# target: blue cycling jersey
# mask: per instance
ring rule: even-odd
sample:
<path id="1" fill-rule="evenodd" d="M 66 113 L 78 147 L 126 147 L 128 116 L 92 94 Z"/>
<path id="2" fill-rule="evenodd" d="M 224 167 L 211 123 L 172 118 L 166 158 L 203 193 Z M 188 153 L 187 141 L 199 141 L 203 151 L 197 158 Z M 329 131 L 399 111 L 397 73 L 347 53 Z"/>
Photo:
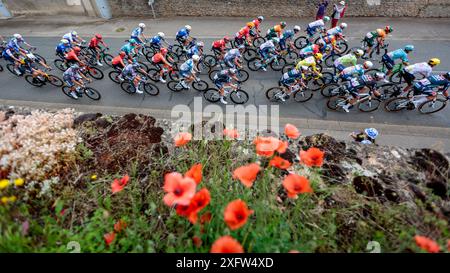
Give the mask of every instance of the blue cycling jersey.
<path id="1" fill-rule="evenodd" d="M 138 27 L 134 29 L 133 30 L 131 34 L 131 37 L 137 37 L 141 36 L 142 32 L 143 34 L 143 29 L 139 27 Z"/>
<path id="2" fill-rule="evenodd" d="M 302 78 L 302 74 L 301 70 L 298 70 L 294 68 L 294 69 L 289 70 L 288 72 L 284 73 L 281 79 L 283 81 L 290 81 Z"/>
<path id="3" fill-rule="evenodd" d="M 6 47 L 12 49 L 16 51 L 17 50 L 20 48 L 20 44 L 23 42 L 17 40 L 16 38 L 11 38 L 7 44 Z"/>
<path id="4" fill-rule="evenodd" d="M 62 43 L 61 43 L 57 45 L 56 50 L 57 53 L 65 53 L 70 47 L 67 43 L 67 45 Z"/>
<path id="5" fill-rule="evenodd" d="M 420 91 L 424 91 L 434 89 L 432 88 L 440 87 L 444 90 L 448 89 L 450 85 L 450 81 L 445 78 L 444 76 L 440 75 L 433 75 L 431 76 L 426 78 L 419 81 L 414 84 L 415 89 Z"/>
<path id="6" fill-rule="evenodd" d="M 194 61 L 191 59 L 189 59 L 183 63 L 180 67 L 180 70 L 185 71 L 191 71 L 194 67 Z"/>
<path id="7" fill-rule="evenodd" d="M 406 52 L 402 49 L 398 49 L 387 53 L 388 56 L 394 61 L 398 59 L 400 59 L 405 62 L 408 62 L 408 56 Z"/>
<path id="8" fill-rule="evenodd" d="M 160 45 L 162 41 L 162 38 L 161 37 L 157 35 L 158 36 L 153 36 L 155 37 L 151 38 L 150 43 L 156 45 Z"/>
<path id="9" fill-rule="evenodd" d="M 192 47 L 187 51 L 189 52 L 187 52 L 189 57 L 192 57 L 194 55 L 201 55 L 199 54 L 200 52 L 200 51 L 197 45 L 196 45 Z"/>
<path id="10" fill-rule="evenodd" d="M 186 28 L 182 28 L 177 32 L 176 37 L 179 38 L 185 37 L 189 35 L 189 30 L 186 29 Z"/>
<path id="11" fill-rule="evenodd" d="M 287 30 L 281 35 L 280 42 L 281 40 L 286 41 L 286 40 L 291 38 L 294 37 L 294 31 L 292 30 Z"/>

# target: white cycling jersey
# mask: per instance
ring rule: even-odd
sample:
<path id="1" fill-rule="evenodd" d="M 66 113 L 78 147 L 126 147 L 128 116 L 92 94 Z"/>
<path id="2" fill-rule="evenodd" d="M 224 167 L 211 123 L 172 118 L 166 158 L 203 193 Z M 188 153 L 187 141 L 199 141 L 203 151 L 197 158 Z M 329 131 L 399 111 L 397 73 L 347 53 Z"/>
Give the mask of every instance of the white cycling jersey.
<path id="1" fill-rule="evenodd" d="M 317 27 L 324 27 L 325 25 L 324 21 L 321 19 L 314 21 L 310 23 L 309 23 L 308 27 L 312 28 Z"/>
<path id="2" fill-rule="evenodd" d="M 262 44 L 261 43 L 260 50 L 263 50 L 267 48 L 275 48 L 275 46 L 272 40 L 268 40 L 270 41 L 267 41 Z"/>
<path id="3" fill-rule="evenodd" d="M 67 33 L 65 34 L 64 34 L 62 38 L 68 40 L 71 44 L 74 40 L 74 35 L 73 37 L 72 33 Z"/>
<path id="4" fill-rule="evenodd" d="M 431 76 L 432 70 L 431 66 L 427 63 L 425 62 L 421 62 L 423 63 L 418 63 L 410 65 L 406 67 L 405 66 L 405 71 L 409 73 L 415 75 L 413 74 L 421 73 L 423 74 L 427 77 Z"/>

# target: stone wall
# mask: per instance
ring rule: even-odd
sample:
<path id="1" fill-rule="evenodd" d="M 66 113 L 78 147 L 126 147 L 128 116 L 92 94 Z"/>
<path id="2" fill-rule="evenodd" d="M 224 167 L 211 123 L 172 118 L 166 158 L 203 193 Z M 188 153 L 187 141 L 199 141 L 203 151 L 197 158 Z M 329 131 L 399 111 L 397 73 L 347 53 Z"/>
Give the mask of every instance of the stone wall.
<path id="1" fill-rule="evenodd" d="M 81 0 L 3 0 L 3 2 L 13 15 L 13 16 L 24 15 L 50 15 L 57 14 L 80 15 L 85 15 L 85 10 L 81 3 Z M 135 0 L 136 4 L 140 1 L 136 1 Z"/>
<path id="2" fill-rule="evenodd" d="M 245 17 L 261 15 L 269 17 L 313 17 L 316 11 L 315 4 L 319 1 L 315 0 L 155 0 L 154 6 L 157 17 L 184 16 L 232 16 Z M 349 8 L 345 16 L 375 16 L 398 17 L 450 17 L 450 0 L 347 0 Z M 112 10 L 114 16 L 151 16 L 151 10 L 148 4 L 148 0 L 109 0 Z M 327 11 L 331 13 L 333 7 L 329 6 Z M 330 1 L 334 3 L 339 1 Z"/>

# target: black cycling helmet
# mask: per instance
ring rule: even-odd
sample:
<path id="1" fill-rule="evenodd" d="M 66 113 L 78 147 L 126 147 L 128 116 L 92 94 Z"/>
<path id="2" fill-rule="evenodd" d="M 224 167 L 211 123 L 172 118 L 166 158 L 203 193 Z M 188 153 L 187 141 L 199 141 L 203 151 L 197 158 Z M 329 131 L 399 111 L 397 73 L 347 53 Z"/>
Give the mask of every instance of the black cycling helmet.
<path id="1" fill-rule="evenodd" d="M 444 77 L 446 77 L 448 81 L 449 79 L 450 81 L 450 72 L 448 72 L 444 74 Z"/>

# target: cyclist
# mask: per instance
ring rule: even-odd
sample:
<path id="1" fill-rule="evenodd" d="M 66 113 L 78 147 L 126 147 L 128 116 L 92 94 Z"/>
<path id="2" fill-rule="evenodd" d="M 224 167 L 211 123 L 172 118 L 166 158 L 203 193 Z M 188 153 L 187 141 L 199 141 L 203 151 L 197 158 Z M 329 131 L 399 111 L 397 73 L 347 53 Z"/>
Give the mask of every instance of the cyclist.
<path id="1" fill-rule="evenodd" d="M 249 23 L 247 23 L 247 25 L 240 29 L 235 35 L 235 41 L 237 45 L 241 45 L 245 43 L 243 42 L 247 42 L 247 44 L 251 44 L 250 30 L 252 25 L 255 25 L 251 22 Z"/>
<path id="2" fill-rule="evenodd" d="M 131 34 L 130 39 L 134 39 L 136 41 L 138 49 L 142 44 L 144 44 L 146 40 L 146 39 L 145 35 L 143 33 L 146 27 L 147 26 L 143 23 L 139 23 L 138 27 L 137 27 L 133 29 Z"/>
<path id="3" fill-rule="evenodd" d="M 191 59 L 189 59 L 182 64 L 179 69 L 180 76 L 183 78 L 181 82 L 182 86 L 186 89 L 190 89 L 189 83 L 190 83 L 196 79 L 196 78 L 195 74 L 199 72 L 196 67 L 200 58 L 198 55 L 193 55 Z"/>
<path id="4" fill-rule="evenodd" d="M 304 82 L 303 83 L 304 76 L 301 70 L 294 68 L 283 74 L 280 80 L 280 83 L 286 88 L 282 95 L 279 99 L 284 102 L 285 102 L 285 100 L 289 98 L 292 92 L 292 87 L 297 84 L 299 84 L 304 88 L 306 88 L 306 86 Z"/>
<path id="5" fill-rule="evenodd" d="M 345 23 L 341 23 L 340 25 L 335 27 L 328 30 L 327 30 L 326 34 L 329 35 L 335 35 L 339 33 L 341 33 L 343 36 L 343 30 L 347 28 L 347 24 Z"/>
<path id="6" fill-rule="evenodd" d="M 220 100 L 223 104 L 227 104 L 226 97 L 225 99 L 224 88 L 226 86 L 230 86 L 233 88 L 237 88 L 237 86 L 232 84 L 232 80 L 235 80 L 236 82 L 240 82 L 236 75 L 237 71 L 237 70 L 233 68 L 230 68 L 222 70 L 214 75 L 214 83 L 219 90 L 220 96 Z"/>
<path id="7" fill-rule="evenodd" d="M 201 42 L 198 42 L 193 46 L 187 50 L 187 56 L 188 58 L 192 58 L 193 55 L 197 55 L 201 57 L 203 55 L 203 51 L 204 43 L 200 41 Z"/>
<path id="8" fill-rule="evenodd" d="M 131 63 L 127 64 L 118 77 L 119 81 L 123 81 L 126 79 L 130 81 L 130 83 L 133 83 L 135 90 L 136 93 L 141 94 L 143 93 L 143 91 L 139 89 L 139 84 L 141 80 L 141 79 L 140 75 L 135 71 L 138 71 L 143 74 L 148 76 L 147 72 L 140 68 L 140 64 L 135 60 Z"/>
<path id="9" fill-rule="evenodd" d="M 366 88 L 368 88 L 369 92 L 373 92 L 376 97 L 380 97 L 380 93 L 376 89 L 377 85 L 379 81 L 385 81 L 385 74 L 378 72 L 374 76 L 370 75 L 365 75 L 358 77 L 353 78 L 348 81 L 346 85 L 347 89 L 352 97 L 351 99 L 347 100 L 347 104 L 342 107 L 345 112 L 349 113 L 349 108 L 353 106 L 359 98 L 359 94 Z"/>
<path id="10" fill-rule="evenodd" d="M 223 39 L 214 41 L 212 44 L 212 51 L 214 52 L 218 59 L 219 60 L 223 59 L 223 58 L 225 54 L 226 47 L 229 42 L 229 39 L 226 35 Z"/>
<path id="11" fill-rule="evenodd" d="M 301 30 L 300 26 L 296 25 L 292 30 L 286 30 L 284 33 L 283 32 L 279 41 L 279 46 L 281 50 L 287 50 L 288 45 L 289 47 L 289 48 L 293 49 L 295 48 L 294 43 L 292 40 L 295 35 Z"/>
<path id="12" fill-rule="evenodd" d="M 190 25 L 185 25 L 185 27 L 181 28 L 176 34 L 176 40 L 181 44 L 184 46 L 184 50 L 186 50 L 186 48 L 190 42 L 191 41 L 190 34 L 191 29 L 192 29 Z"/>
<path id="13" fill-rule="evenodd" d="M 297 64 L 295 68 L 298 70 L 302 70 L 300 71 L 305 72 L 310 69 L 312 70 L 312 72 L 320 77 L 321 75 L 317 68 L 317 64 L 321 62 L 323 57 L 324 56 L 320 53 L 316 53 L 312 56 L 310 56 L 304 59 L 305 60 L 300 60 Z"/>
<path id="14" fill-rule="evenodd" d="M 360 143 L 363 144 L 375 144 L 375 140 L 379 134 L 377 130 L 374 128 L 367 128 L 362 132 L 354 132 L 350 134 L 350 138 L 351 136 L 355 141 Z"/>
<path id="15" fill-rule="evenodd" d="M 55 49 L 57 56 L 58 56 L 62 59 L 64 59 L 64 54 L 68 52 L 71 49 L 69 41 L 66 39 L 62 39 Z"/>
<path id="16" fill-rule="evenodd" d="M 416 74 L 420 74 L 424 76 L 425 78 L 431 76 L 432 72 L 432 68 L 440 64 L 440 59 L 436 58 L 432 58 L 427 62 L 418 63 L 410 65 L 404 68 L 402 72 L 402 76 L 405 81 L 407 84 L 403 91 L 406 92 L 410 89 L 413 84 L 414 79 L 415 81 L 415 76 Z"/>
<path id="17" fill-rule="evenodd" d="M 283 29 L 286 27 L 286 22 L 283 21 L 273 27 L 269 29 L 268 29 L 266 37 L 267 40 L 269 40 L 272 38 L 276 38 L 274 37 L 280 38 L 282 34 Z"/>
<path id="18" fill-rule="evenodd" d="M 257 18 L 250 22 L 253 23 L 254 29 L 251 34 L 253 36 L 257 35 L 256 34 L 254 31 L 257 31 L 255 32 L 260 33 L 260 29 L 259 27 L 260 23 L 264 20 L 264 17 L 262 16 L 258 16 Z"/>
<path id="19" fill-rule="evenodd" d="M 299 56 L 302 60 L 303 59 L 309 56 L 313 55 L 317 53 L 321 53 L 322 52 L 321 48 L 323 48 L 324 44 L 324 42 L 320 40 L 318 44 L 312 44 L 307 46 L 300 50 Z"/>
<path id="20" fill-rule="evenodd" d="M 375 40 L 380 46 L 384 46 L 384 41 L 388 34 L 393 32 L 393 28 L 391 26 L 387 26 L 383 29 L 377 29 L 374 31 L 368 32 L 365 37 L 363 41 L 366 42 L 367 46 L 365 53 L 365 57 L 364 55 L 363 58 L 368 58 L 373 46 L 375 45 Z"/>
<path id="21" fill-rule="evenodd" d="M 392 72 L 392 70 L 395 64 L 395 60 L 400 59 L 402 60 L 403 65 L 408 66 L 409 64 L 408 54 L 414 50 L 414 46 L 412 45 L 407 45 L 402 49 L 398 49 L 387 53 L 382 56 L 382 61 L 386 66 L 388 70 L 386 74 L 388 77 Z"/>
<path id="22" fill-rule="evenodd" d="M 166 68 L 172 68 L 172 66 L 170 62 L 169 64 L 169 61 L 172 62 L 173 64 L 174 60 L 173 59 L 167 56 L 168 50 L 165 48 L 161 48 L 160 52 L 156 53 L 152 58 L 152 64 L 159 68 L 160 68 L 160 76 L 159 80 L 164 83 L 166 82 L 163 78 L 164 73 Z M 164 67 L 162 68 L 161 69 L 161 64 Z M 167 57 L 169 60 L 168 62 Z"/>
<path id="23" fill-rule="evenodd" d="M 90 82 L 92 82 L 92 80 L 84 75 L 85 74 L 81 73 L 80 68 L 78 64 L 74 64 L 68 68 L 63 74 L 63 79 L 65 83 L 70 89 L 70 94 L 74 99 L 78 99 L 78 95 L 77 94 L 78 88 L 75 87 L 78 86 L 80 87 L 84 85 L 82 79 L 84 79 Z"/>
<path id="24" fill-rule="evenodd" d="M 334 61 L 334 66 L 337 71 L 340 72 L 347 67 L 351 66 L 355 66 L 357 63 L 357 59 L 362 56 L 363 56 L 364 52 L 362 51 L 364 50 L 358 49 L 350 53 L 345 55 L 341 57 L 340 57 Z"/>
<path id="25" fill-rule="evenodd" d="M 101 44 L 107 49 L 109 49 L 108 45 L 104 42 L 101 34 L 95 34 L 95 36 L 91 39 L 89 44 L 88 47 L 91 51 L 96 57 L 97 63 L 97 65 L 102 66 L 104 66 L 103 65 L 100 60 L 101 47 L 98 45 Z"/>
<path id="26" fill-rule="evenodd" d="M 259 49 L 258 51 L 262 59 L 261 69 L 264 71 L 267 71 L 266 67 L 273 59 L 273 55 L 278 54 L 275 45 L 279 43 L 279 38 L 273 38 L 269 40 L 260 45 Z"/>
<path id="27" fill-rule="evenodd" d="M 243 45 L 241 45 L 237 48 L 231 49 L 225 54 L 224 59 L 224 63 L 230 68 L 242 68 L 242 66 L 240 63 L 240 59 L 242 55 L 241 55 L 245 48 L 245 46 Z"/>
<path id="28" fill-rule="evenodd" d="M 373 67 L 373 63 L 370 61 L 365 61 L 362 65 L 360 64 L 356 64 L 358 65 L 348 67 L 344 69 L 339 73 L 339 77 L 344 81 L 354 77 L 363 76 L 365 72 L 365 71 Z"/>
<path id="29" fill-rule="evenodd" d="M 427 95 L 418 100 L 413 102 L 415 107 L 427 101 L 435 99 L 439 92 L 443 92 L 443 95 L 448 99 L 450 99 L 449 95 L 448 90 L 450 86 L 450 71 L 441 75 L 433 75 L 419 81 L 414 84 L 413 88 L 415 96 L 422 95 Z"/>
<path id="30" fill-rule="evenodd" d="M 45 73 L 40 70 L 36 65 L 36 62 L 47 69 L 51 70 L 51 68 L 42 61 L 38 60 L 32 53 L 28 53 L 24 59 L 23 60 L 23 64 L 22 66 L 26 72 L 30 73 L 33 77 L 33 81 L 35 82 L 37 81 L 36 77 L 39 76 L 45 76 Z"/>
<path id="31" fill-rule="evenodd" d="M 64 56 L 65 63 L 69 66 L 70 66 L 76 63 L 81 64 L 82 61 L 80 60 L 78 56 L 80 55 L 81 48 L 77 46 L 74 46 L 71 50 L 67 52 Z"/>
<path id="32" fill-rule="evenodd" d="M 79 37 L 77 32 L 76 31 L 72 31 L 63 35 L 62 39 L 65 39 L 69 41 L 70 48 L 71 47 L 75 45 L 77 45 L 78 46 L 85 41 L 80 37 Z"/>
<path id="33" fill-rule="evenodd" d="M 13 64 L 14 64 L 14 70 L 17 75 L 21 75 L 22 73 L 19 69 L 20 63 L 21 61 L 19 57 L 26 55 L 20 49 L 20 48 L 13 44 L 8 43 L 2 53 L 2 57 L 6 60 L 4 61 L 8 61 Z"/>
<path id="34" fill-rule="evenodd" d="M 126 53 L 122 51 L 117 56 L 113 58 L 112 63 L 112 65 L 113 69 L 122 71 L 121 70 L 126 67 L 125 66 L 124 60 L 126 56 Z"/>
<path id="35" fill-rule="evenodd" d="M 343 39 L 343 35 L 340 33 L 339 33 L 335 35 L 327 35 L 320 39 L 319 42 L 321 41 L 325 43 L 325 45 L 329 46 L 329 48 L 334 50 L 337 53 L 342 53 L 340 49 L 337 46 L 337 40 L 339 40 Z"/>
<path id="36" fill-rule="evenodd" d="M 23 48 L 22 44 L 23 45 L 24 44 L 30 48 L 33 48 L 33 46 L 26 42 L 23 38 L 21 34 L 15 33 L 13 36 L 9 41 L 7 45 L 8 46 L 16 46 L 19 50 L 25 54 L 28 52 Z"/>
<path id="37" fill-rule="evenodd" d="M 162 42 L 165 42 L 165 34 L 162 32 L 158 32 L 157 35 L 156 35 L 150 39 L 150 46 L 158 50 L 160 50 L 162 46 Z"/>
<path id="38" fill-rule="evenodd" d="M 326 28 L 325 27 L 325 23 L 330 21 L 330 17 L 326 16 L 322 19 L 320 19 L 312 22 L 308 24 L 306 31 L 307 32 L 309 41 L 311 42 L 312 37 L 317 33 L 320 32 L 325 32 Z"/>
<path id="39" fill-rule="evenodd" d="M 123 46 L 119 50 L 125 52 L 129 59 L 132 60 L 134 55 L 138 54 L 137 53 L 136 42 L 137 41 L 133 39 L 129 39 L 127 43 Z"/>

